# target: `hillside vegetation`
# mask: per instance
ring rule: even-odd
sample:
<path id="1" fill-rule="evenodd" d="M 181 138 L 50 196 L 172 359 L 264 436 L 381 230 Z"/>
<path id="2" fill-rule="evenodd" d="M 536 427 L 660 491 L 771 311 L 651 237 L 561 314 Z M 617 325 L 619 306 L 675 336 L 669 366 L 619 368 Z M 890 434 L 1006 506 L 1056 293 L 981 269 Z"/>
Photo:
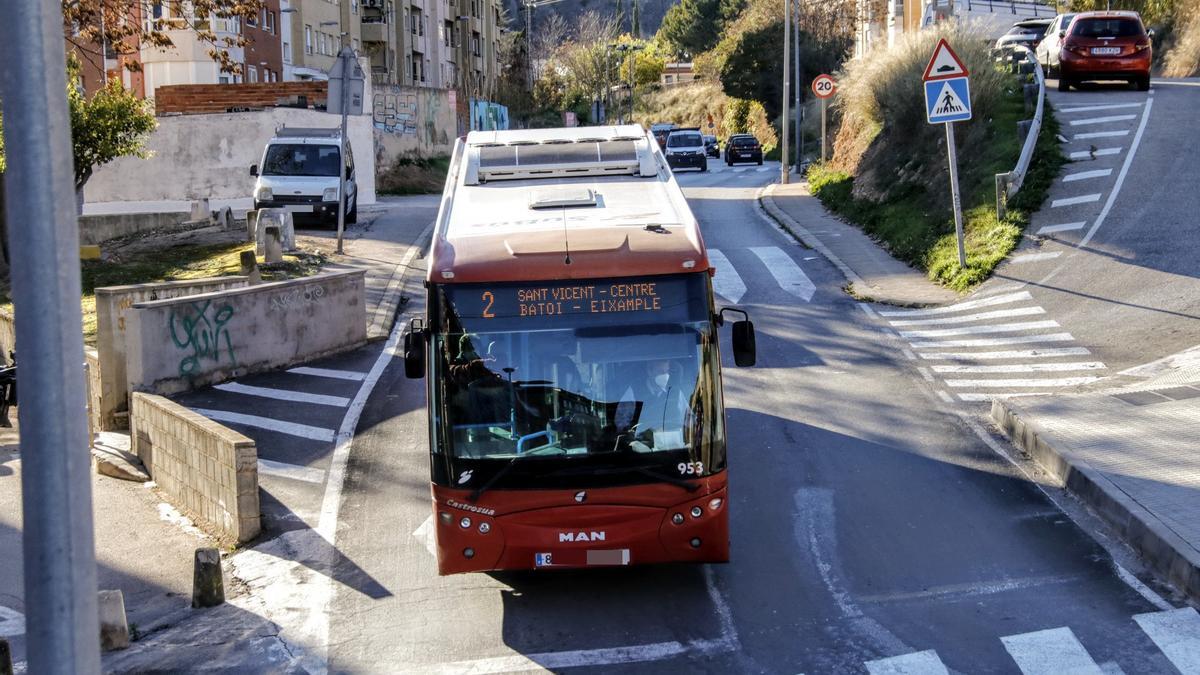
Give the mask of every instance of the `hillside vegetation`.
<path id="1" fill-rule="evenodd" d="M 868 59 L 851 61 L 839 78 L 841 85 L 837 106 L 841 121 L 832 162 L 809 172 L 812 190 L 832 210 L 857 223 L 901 259 L 925 271 L 935 280 L 959 291 L 983 281 L 1016 245 L 1032 211 L 1038 208 L 1063 159 L 1053 138 L 1057 128 L 1052 115 L 1047 113 L 1032 171 L 1003 221 L 995 217 L 994 174 L 1012 170 L 1021 152 L 1016 122 L 1025 117 L 1020 78 L 997 69 L 981 36 L 970 27 L 948 25 L 909 35 L 892 49 L 877 48 Z M 967 268 L 958 266 L 944 127 L 927 123 L 920 79 L 938 40 L 944 36 L 955 48 L 971 73 L 972 120 L 955 125 L 959 175 L 964 213 Z"/>

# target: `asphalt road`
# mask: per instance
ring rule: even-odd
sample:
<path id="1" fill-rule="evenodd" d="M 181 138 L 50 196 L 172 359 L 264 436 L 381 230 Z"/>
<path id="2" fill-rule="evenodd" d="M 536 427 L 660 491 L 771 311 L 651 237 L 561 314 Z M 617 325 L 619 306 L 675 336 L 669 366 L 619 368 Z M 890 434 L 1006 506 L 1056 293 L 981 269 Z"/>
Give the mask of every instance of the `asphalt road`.
<path id="1" fill-rule="evenodd" d="M 724 376 L 730 447 L 732 563 L 720 566 L 670 566 L 613 570 L 438 577 L 425 533 L 430 513 L 424 383 L 404 379 L 400 362 L 393 359 L 367 403 L 349 459 L 337 531 L 338 561 L 329 624 L 329 655 L 331 672 L 514 672 L 543 669 L 642 672 L 971 673 L 1170 673 L 1178 651 L 1162 650 L 1165 601 L 1124 582 L 1110 553 L 1054 504 L 1063 495 L 1040 488 L 991 447 L 996 441 L 943 401 L 938 382 L 919 377 L 896 337 L 840 290 L 845 281 L 827 261 L 798 245 L 759 215 L 754 198 L 758 188 L 776 177 L 778 166 L 766 166 L 679 176 L 719 267 L 715 282 L 725 302 L 736 300 L 757 322 L 759 361 L 755 368 L 735 369 L 727 349 Z M 407 311 L 424 311 L 419 299 Z"/>

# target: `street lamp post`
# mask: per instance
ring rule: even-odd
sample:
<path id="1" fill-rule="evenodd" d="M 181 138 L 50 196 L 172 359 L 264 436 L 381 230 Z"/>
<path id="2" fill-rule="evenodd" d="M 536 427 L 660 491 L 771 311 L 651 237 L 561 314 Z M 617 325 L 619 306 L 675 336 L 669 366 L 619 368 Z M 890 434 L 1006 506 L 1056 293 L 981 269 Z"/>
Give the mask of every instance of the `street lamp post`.
<path id="1" fill-rule="evenodd" d="M 781 169 L 780 182 L 788 185 L 790 178 L 790 168 L 788 139 L 789 133 L 788 121 L 789 116 L 787 111 L 790 95 L 790 70 L 789 66 L 790 56 L 791 7 L 790 0 L 784 0 L 785 4 L 784 11 L 785 16 L 783 62 L 783 85 L 781 113 L 781 151 Z"/>
<path id="2" fill-rule="evenodd" d="M 532 93 L 534 79 L 532 64 L 533 60 L 532 41 L 532 12 L 534 8 L 551 4 L 563 1 L 564 0 L 521 0 L 526 12 L 526 25 L 527 61 L 529 62 L 528 73 L 528 86 Z"/>

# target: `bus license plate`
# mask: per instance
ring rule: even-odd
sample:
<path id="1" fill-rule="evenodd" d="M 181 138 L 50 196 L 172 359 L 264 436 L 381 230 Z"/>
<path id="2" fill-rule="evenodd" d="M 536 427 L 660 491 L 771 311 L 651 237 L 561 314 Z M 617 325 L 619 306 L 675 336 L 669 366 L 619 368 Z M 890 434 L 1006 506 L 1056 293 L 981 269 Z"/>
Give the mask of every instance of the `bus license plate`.
<path id="1" fill-rule="evenodd" d="M 552 566 L 552 553 L 535 553 L 535 567 L 545 567 Z"/>
<path id="2" fill-rule="evenodd" d="M 591 550 L 587 551 L 587 565 L 628 565 L 630 561 L 630 549 L 620 549 L 618 550 Z"/>

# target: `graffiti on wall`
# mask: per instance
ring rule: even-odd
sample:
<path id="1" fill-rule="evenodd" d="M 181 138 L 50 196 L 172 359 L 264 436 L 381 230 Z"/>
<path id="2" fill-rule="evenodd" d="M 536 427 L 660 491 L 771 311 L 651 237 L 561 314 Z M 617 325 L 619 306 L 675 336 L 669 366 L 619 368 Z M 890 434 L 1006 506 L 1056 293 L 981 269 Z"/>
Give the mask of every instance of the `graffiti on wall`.
<path id="1" fill-rule="evenodd" d="M 230 304 L 214 309 L 212 300 L 201 302 L 193 302 L 171 312 L 169 319 L 169 335 L 174 345 L 187 353 L 179 362 L 179 377 L 189 377 L 200 370 L 205 360 L 218 364 L 226 357 L 230 365 L 236 367 L 236 358 L 230 335 L 225 325 L 234 317 L 235 311 Z"/>
<path id="2" fill-rule="evenodd" d="M 298 309 L 304 306 L 314 304 L 324 297 L 325 289 L 319 285 L 295 289 L 291 291 L 271 298 L 270 307 L 274 310 L 281 310 Z"/>
<path id="3" fill-rule="evenodd" d="M 471 99 L 470 103 L 471 125 L 471 130 L 507 130 L 509 126 L 508 110 L 506 106 L 480 99 Z"/>
<path id="4" fill-rule="evenodd" d="M 372 107 L 372 119 L 374 127 L 383 133 L 405 136 L 415 136 L 420 142 L 428 144 L 447 144 L 450 140 L 454 122 L 446 91 L 406 87 L 381 85 L 374 88 Z"/>

